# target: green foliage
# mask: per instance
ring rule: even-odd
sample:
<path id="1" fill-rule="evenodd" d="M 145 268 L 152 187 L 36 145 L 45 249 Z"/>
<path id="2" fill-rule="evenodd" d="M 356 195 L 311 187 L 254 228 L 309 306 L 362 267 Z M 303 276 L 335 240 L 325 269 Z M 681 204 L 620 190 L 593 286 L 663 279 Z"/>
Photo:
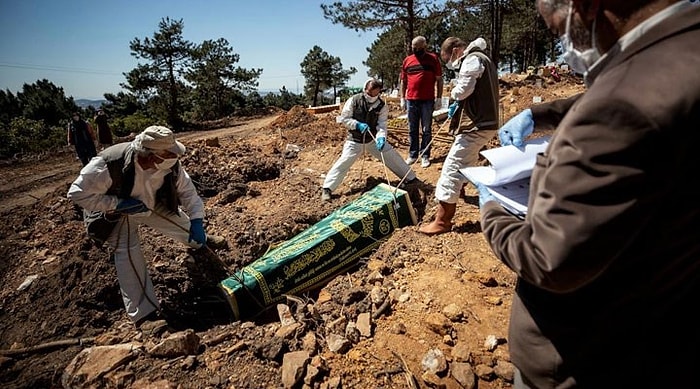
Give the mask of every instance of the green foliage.
<path id="1" fill-rule="evenodd" d="M 279 94 L 271 93 L 266 94 L 263 98 L 263 102 L 265 106 L 271 106 L 278 107 L 285 110 L 288 110 L 297 105 L 304 105 L 304 99 L 302 95 L 298 95 L 291 93 L 284 87 L 279 90 Z"/>
<path id="2" fill-rule="evenodd" d="M 416 31 L 421 30 L 427 18 L 439 18 L 446 14 L 448 8 L 438 2 L 426 0 L 414 0 L 410 1 L 396 0 L 358 0 L 345 2 L 334 2 L 330 4 L 321 4 L 321 8 L 326 19 L 330 20 L 335 24 L 341 24 L 356 31 L 385 30 L 397 26 L 404 32 L 403 41 L 405 53 L 402 57 L 410 53 L 411 40 L 417 35 Z"/>
<path id="3" fill-rule="evenodd" d="M 181 108 L 181 102 L 184 84 L 180 81 L 186 71 L 194 45 L 182 37 L 184 23 L 181 19 L 176 21 L 166 17 L 159 22 L 159 30 L 155 32 L 152 38 L 134 38 L 130 43 L 131 54 L 138 59 L 146 60 L 147 64 L 139 64 L 137 68 L 125 74 L 128 84 L 122 84 L 125 88 L 143 97 L 151 97 L 156 94 L 162 98 L 156 100 L 150 99 L 149 103 L 157 103 L 156 110 L 164 113 L 170 127 L 175 131 L 182 129 Z"/>
<path id="4" fill-rule="evenodd" d="M 133 133 L 139 133 L 149 126 L 154 125 L 167 125 L 167 123 L 155 121 L 150 117 L 148 117 L 140 113 L 136 113 L 124 117 L 120 117 L 112 121 L 110 125 L 114 134 L 119 137 L 123 137 L 128 136 Z"/>
<path id="5" fill-rule="evenodd" d="M 205 41 L 192 51 L 192 65 L 185 73 L 185 78 L 193 84 L 192 100 L 197 102 L 193 106 L 193 120 L 211 120 L 227 116 L 234 112 L 234 107 L 231 102 L 235 90 L 251 93 L 257 86 L 257 80 L 263 69 L 247 70 L 233 65 L 239 61 L 239 55 L 234 53 L 227 40 L 221 38 L 215 41 L 211 40 Z"/>
<path id="6" fill-rule="evenodd" d="M 136 95 L 120 92 L 115 95 L 110 93 L 104 94 L 104 98 L 108 101 L 102 108 L 109 117 L 121 117 L 134 114 L 139 111 L 143 111 L 145 108 L 145 104 L 137 99 Z"/>
<path id="7" fill-rule="evenodd" d="M 383 80 L 386 87 L 390 88 L 394 88 L 398 87 L 399 77 L 403 60 L 405 56 L 405 50 L 402 37 L 404 33 L 403 29 L 398 26 L 394 26 L 385 32 L 379 35 L 370 48 L 368 58 L 364 63 L 370 70 L 370 74 L 373 74 Z"/>
<path id="8" fill-rule="evenodd" d="M 21 116 L 22 111 L 21 106 L 19 99 L 8 90 L 6 91 L 0 91 L 0 124 L 9 124 L 12 118 L 16 117 Z"/>
<path id="9" fill-rule="evenodd" d="M 340 58 L 331 55 L 318 46 L 314 46 L 307 54 L 300 65 L 302 75 L 306 78 L 304 89 L 307 100 L 314 106 L 321 105 L 319 102 L 323 103 L 323 92 L 333 87 L 334 92 L 344 87 L 351 74 L 357 73 L 356 69 L 352 67 L 348 70 L 343 70 Z M 334 94 L 333 99 L 337 96 Z"/>
<path id="10" fill-rule="evenodd" d="M 62 88 L 58 87 L 46 79 L 36 81 L 34 84 L 24 84 L 22 90 L 17 95 L 22 111 L 22 116 L 28 119 L 38 120 L 42 120 L 48 125 L 53 126 L 58 125 L 71 117 L 73 112 L 79 111 L 72 97 L 67 99 Z"/>
<path id="11" fill-rule="evenodd" d="M 8 158 L 18 153 L 37 153 L 62 147 L 66 145 L 67 141 L 67 136 L 66 129 L 59 126 L 47 126 L 44 121 L 18 117 L 11 120 L 9 124 L 4 124 L 0 125 L 0 158 Z"/>

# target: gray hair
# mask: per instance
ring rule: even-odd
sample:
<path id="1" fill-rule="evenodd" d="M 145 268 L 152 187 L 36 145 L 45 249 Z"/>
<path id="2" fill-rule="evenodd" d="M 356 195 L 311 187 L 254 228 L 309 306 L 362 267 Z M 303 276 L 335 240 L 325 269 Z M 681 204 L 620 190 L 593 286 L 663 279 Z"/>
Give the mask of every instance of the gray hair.
<path id="1" fill-rule="evenodd" d="M 423 36 L 415 36 L 417 37 L 413 38 L 411 45 L 415 48 L 426 48 L 427 46 L 427 41 L 425 37 Z"/>

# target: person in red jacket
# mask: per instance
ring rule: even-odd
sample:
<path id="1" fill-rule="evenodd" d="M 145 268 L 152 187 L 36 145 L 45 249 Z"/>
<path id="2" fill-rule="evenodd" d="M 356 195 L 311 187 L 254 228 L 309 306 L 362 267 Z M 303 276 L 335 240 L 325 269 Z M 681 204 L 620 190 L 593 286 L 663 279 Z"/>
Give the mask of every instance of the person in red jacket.
<path id="1" fill-rule="evenodd" d="M 432 119 L 433 111 L 440 108 L 443 87 L 442 68 L 436 53 L 428 52 L 426 37 L 418 36 L 412 40 L 412 54 L 407 56 L 403 61 L 400 77 L 400 83 L 401 109 L 407 111 L 409 127 L 409 152 L 405 163 L 412 165 L 420 156 L 422 157 L 421 166 L 426 169 L 430 164 L 430 146 L 432 138 Z M 422 136 L 419 140 L 419 131 L 422 126 Z"/>

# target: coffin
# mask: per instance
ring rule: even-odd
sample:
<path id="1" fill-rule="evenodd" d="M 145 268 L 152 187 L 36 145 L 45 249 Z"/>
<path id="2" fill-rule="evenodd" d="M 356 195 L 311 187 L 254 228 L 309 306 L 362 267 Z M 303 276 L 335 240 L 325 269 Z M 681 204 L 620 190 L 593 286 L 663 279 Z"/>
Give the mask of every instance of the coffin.
<path id="1" fill-rule="evenodd" d="M 350 203 L 335 211 L 303 232 L 271 249 L 264 255 L 219 283 L 234 313 L 236 320 L 246 319 L 257 315 L 273 305 L 286 300 L 285 295 L 298 295 L 306 291 L 321 287 L 337 275 L 345 272 L 374 250 L 398 228 L 416 224 L 416 216 L 407 192 L 385 184 L 380 184 Z"/>

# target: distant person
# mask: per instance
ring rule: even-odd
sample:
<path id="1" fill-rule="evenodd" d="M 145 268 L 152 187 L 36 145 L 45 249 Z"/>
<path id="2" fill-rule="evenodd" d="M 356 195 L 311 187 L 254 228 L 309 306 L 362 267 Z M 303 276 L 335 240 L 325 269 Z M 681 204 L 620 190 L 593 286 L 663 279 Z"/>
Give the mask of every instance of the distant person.
<path id="1" fill-rule="evenodd" d="M 448 109 L 449 130 L 455 139 L 444 162 L 435 190 L 435 197 L 438 203 L 435 219 L 430 223 L 419 228 L 420 232 L 429 235 L 441 234 L 451 231 L 453 218 L 456 211 L 456 206 L 464 185 L 468 182 L 458 169 L 475 165 L 478 160 L 480 150 L 496 135 L 499 115 L 499 95 L 497 70 L 490 58 L 485 54 L 486 42 L 483 38 L 477 38 L 469 44 L 457 37 L 448 37 L 441 46 L 441 58 L 445 61 L 446 67 L 458 73 L 455 84 L 450 93 L 450 97 L 453 102 Z"/>
<path id="2" fill-rule="evenodd" d="M 108 118 L 104 111 L 101 109 L 97 111 L 97 112 L 94 118 L 94 121 L 97 128 L 97 136 L 98 142 L 103 149 L 113 144 L 113 135 L 110 127 L 108 123 Z"/>
<path id="3" fill-rule="evenodd" d="M 700 161 L 696 147 L 700 142 L 700 6 L 684 0 L 615 1 L 539 0 L 535 4 L 548 27 L 560 37 L 564 57 L 574 72 L 583 74 L 587 88 L 580 96 L 534 106 L 509 120 L 498 133 L 503 144 L 519 145 L 533 130 L 556 126 L 546 153 L 538 156 L 530 181 L 528 212 L 523 220 L 501 207 L 483 186 L 478 185 L 482 231 L 495 256 L 517 275 L 509 325 L 509 352 L 516 369 L 514 388 L 697 388 L 700 341 L 695 309 L 700 299 L 700 189 L 694 182 Z"/>
<path id="4" fill-rule="evenodd" d="M 128 316 L 138 328 L 144 323 L 160 320 L 159 313 L 160 308 L 141 248 L 139 236 L 139 225 L 146 225 L 181 243 L 193 248 L 200 248 L 206 244 L 207 237 L 203 227 L 204 205 L 190 177 L 178 160 L 185 153 L 185 146 L 176 140 L 171 130 L 161 126 L 150 126 L 136 136 L 132 142 L 119 143 L 104 150 L 81 170 L 79 177 L 73 182 L 68 191 L 68 198 L 84 209 L 91 218 L 100 213 L 108 220 L 117 220 L 104 235 L 107 245 L 112 249 L 123 301 Z"/>
<path id="5" fill-rule="evenodd" d="M 442 68 L 436 54 L 428 51 L 426 37 L 418 36 L 412 40 L 412 53 L 403 60 L 400 77 L 400 108 L 407 111 L 409 130 L 409 150 L 406 163 L 411 165 L 418 159 L 419 155 L 422 156 L 421 165 L 424 169 L 430 166 L 433 111 L 441 108 L 443 88 Z M 422 137 L 420 134 L 422 128 Z"/>
<path id="6" fill-rule="evenodd" d="M 82 119 L 79 112 L 75 112 L 72 116 L 72 121 L 68 124 L 67 138 L 68 144 L 73 145 L 77 154 L 78 159 L 80 160 L 83 166 L 87 165 L 91 158 L 95 157 L 97 154 L 95 144 L 96 138 L 92 127 L 89 123 Z"/>
<path id="7" fill-rule="evenodd" d="M 416 179 L 415 174 L 391 145 L 386 143 L 388 112 L 388 106 L 379 96 L 383 88 L 383 82 L 370 77 L 364 84 L 364 91 L 354 95 L 346 101 L 340 115 L 336 120 L 347 128 L 348 132 L 341 155 L 326 175 L 322 188 L 322 200 L 330 202 L 332 193 L 342 182 L 351 167 L 359 157 L 366 152 L 386 164 L 387 168 L 400 178 L 405 178 L 407 183 Z"/>

